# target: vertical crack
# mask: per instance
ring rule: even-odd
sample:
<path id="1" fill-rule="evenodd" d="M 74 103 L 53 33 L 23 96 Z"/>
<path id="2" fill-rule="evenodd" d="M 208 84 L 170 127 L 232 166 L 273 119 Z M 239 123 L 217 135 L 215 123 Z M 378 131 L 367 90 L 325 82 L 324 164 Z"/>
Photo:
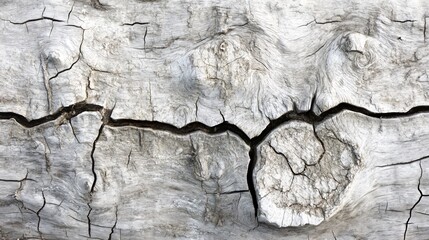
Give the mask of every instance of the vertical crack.
<path id="1" fill-rule="evenodd" d="M 88 77 L 87 78 L 87 82 L 85 91 L 86 95 L 85 102 L 89 97 L 89 90 L 94 90 L 91 87 L 91 78 L 93 70 L 92 72 L 92 69 L 89 73 Z"/>
<path id="2" fill-rule="evenodd" d="M 73 11 L 75 2 L 73 2 L 72 6 L 69 12 L 68 11 L 67 20 L 66 22 L 68 23 L 72 12 Z"/>
<path id="3" fill-rule="evenodd" d="M 254 169 L 256 165 L 257 157 L 257 148 L 256 150 L 257 145 L 251 145 L 251 147 L 249 153 L 249 157 L 250 159 L 247 174 L 247 178 L 248 188 L 251 194 L 253 204 L 255 213 L 255 217 L 257 218 L 258 214 L 258 204 L 257 200 L 256 189 L 253 179 L 253 175 Z"/>
<path id="4" fill-rule="evenodd" d="M 337 240 L 337 238 L 333 230 L 332 229 L 332 233 L 334 240 Z"/>
<path id="5" fill-rule="evenodd" d="M 414 209 L 419 203 L 424 195 L 420 188 L 422 176 L 423 176 L 423 170 L 421 165 L 421 161 L 419 162 L 420 172 L 420 176 L 418 182 L 417 188 L 420 194 L 419 198 L 418 199 L 412 207 L 409 212 L 409 216 L 405 224 L 404 239 L 405 240 L 406 238 L 407 233 L 408 229 L 408 226 L 412 217 L 412 213 Z"/>
<path id="6" fill-rule="evenodd" d="M 44 64 L 44 60 L 42 56 L 42 54 L 40 54 L 40 67 L 42 72 L 42 76 L 44 80 L 44 85 L 46 92 L 47 95 L 48 111 L 50 114 L 52 111 L 52 91 L 51 89 L 47 71 L 47 64 L 48 63 Z"/>
<path id="7" fill-rule="evenodd" d="M 87 213 L 88 227 L 88 236 L 91 237 L 91 222 L 90 215 L 92 211 L 92 207 L 90 206 L 90 202 L 88 202 L 87 205 L 89 208 L 88 215 Z"/>
<path id="8" fill-rule="evenodd" d="M 96 148 L 96 144 L 99 138 L 100 137 L 104 127 L 104 122 L 100 127 L 98 134 L 95 140 L 94 140 L 91 152 L 91 156 L 92 164 L 91 169 L 93 176 L 93 182 L 90 191 L 90 200 L 88 203 L 89 211 L 87 216 L 88 222 L 88 234 L 90 238 L 91 236 L 91 222 L 90 215 L 92 211 L 91 203 L 92 201 L 92 195 L 94 192 L 97 180 L 97 175 L 95 171 L 95 162 L 94 153 Z"/>
<path id="9" fill-rule="evenodd" d="M 40 224 L 41 220 L 40 213 L 45 206 L 46 204 L 46 199 L 44 193 L 44 191 L 42 190 L 43 204 L 40 209 L 36 212 L 37 218 L 38 216 L 37 231 L 38 231 L 41 236 L 42 234 L 40 230 Z"/>
<path id="10" fill-rule="evenodd" d="M 69 122 L 70 126 L 72 131 L 72 133 L 79 144 L 80 143 L 81 143 L 77 136 L 73 126 L 71 118 L 70 117 Z"/>
<path id="11" fill-rule="evenodd" d="M 127 164 L 127 170 L 129 165 L 129 164 L 131 160 L 131 157 L 132 151 L 131 149 L 127 157 L 127 162 L 126 166 Z"/>
<path id="12" fill-rule="evenodd" d="M 93 143 L 92 149 L 91 151 L 92 169 L 93 178 L 94 178 L 91 188 L 90 193 L 92 194 L 94 192 L 96 183 L 97 181 L 97 176 L 95 170 L 95 162 L 94 153 L 96 148 L 96 144 L 99 138 L 100 137 L 104 127 L 104 123 L 103 123 L 100 128 L 97 136 Z"/>
<path id="13" fill-rule="evenodd" d="M 143 39 L 144 43 L 143 49 L 145 50 L 146 48 L 146 39 L 148 31 L 148 29 L 146 26 L 145 31 Z"/>
<path id="14" fill-rule="evenodd" d="M 319 136 L 316 130 L 316 126 L 314 122 L 312 123 L 314 136 L 316 137 L 316 138 L 320 143 L 322 147 L 323 151 L 321 155 L 319 157 L 317 161 L 318 164 L 320 161 L 324 156 L 326 152 L 326 149 L 324 143 Z"/>
<path id="15" fill-rule="evenodd" d="M 95 161 L 94 154 L 96 149 L 96 145 L 103 131 L 105 125 L 109 122 L 111 118 L 111 114 L 113 110 L 105 109 L 103 109 L 102 115 L 103 115 L 102 119 L 102 123 L 100 127 L 97 135 L 93 143 L 92 147 L 91 154 L 90 153 L 92 163 L 91 165 L 91 169 L 93 176 L 93 181 L 89 194 L 90 194 L 90 198 L 88 203 L 87 204 L 89 209 L 87 217 L 88 223 L 88 234 L 90 238 L 91 236 L 91 222 L 90 215 L 93 209 L 91 205 L 93 198 L 93 193 L 94 193 L 97 180 L 97 175 L 95 169 Z"/>
<path id="16" fill-rule="evenodd" d="M 112 235 L 114 232 L 114 230 L 116 226 L 118 219 L 118 206 L 115 206 L 116 210 L 115 211 L 115 220 L 114 224 L 111 229 L 111 232 L 110 232 L 108 240 L 111 240 L 112 239 Z"/>
<path id="17" fill-rule="evenodd" d="M 152 117 L 152 121 L 154 121 L 154 115 L 155 109 L 153 105 L 152 98 L 152 92 L 151 81 L 149 81 L 149 101 L 151 112 Z"/>
<path id="18" fill-rule="evenodd" d="M 428 17 L 424 16 L 424 26 L 423 30 L 424 42 L 426 42 L 426 37 L 427 23 L 427 18 Z"/>

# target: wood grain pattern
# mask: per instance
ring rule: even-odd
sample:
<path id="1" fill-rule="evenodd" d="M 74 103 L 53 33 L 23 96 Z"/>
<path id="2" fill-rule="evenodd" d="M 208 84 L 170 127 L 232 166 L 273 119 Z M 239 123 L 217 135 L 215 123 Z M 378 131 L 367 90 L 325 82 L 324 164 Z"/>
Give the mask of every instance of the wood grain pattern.
<path id="1" fill-rule="evenodd" d="M 0 234 L 3 239 L 168 239 L 172 238 L 211 239 L 278 239 L 424 239 L 428 235 L 429 157 L 428 146 L 429 96 L 427 26 L 428 6 L 423 0 L 377 1 L 277 1 L 241 0 L 237 1 L 85 0 L 49 0 L 41 1 L 5 0 L 0 2 Z"/>

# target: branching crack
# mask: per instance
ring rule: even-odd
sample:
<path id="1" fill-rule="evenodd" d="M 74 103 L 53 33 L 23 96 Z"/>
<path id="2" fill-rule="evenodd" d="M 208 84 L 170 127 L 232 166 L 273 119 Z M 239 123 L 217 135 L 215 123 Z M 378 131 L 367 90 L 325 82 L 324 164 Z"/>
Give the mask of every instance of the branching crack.
<path id="1" fill-rule="evenodd" d="M 30 181 L 37 182 L 36 180 L 29 178 L 28 177 L 28 170 L 24 178 L 20 179 L 21 180 L 9 179 L 0 179 L 0 182 L 12 182 L 19 183 L 17 182 L 22 183 L 24 181 Z"/>
<path id="2" fill-rule="evenodd" d="M 418 199 L 415 203 L 411 208 L 409 212 L 409 216 L 405 224 L 404 239 L 405 240 L 406 238 L 408 227 L 409 224 L 412 217 L 412 213 L 414 209 L 419 203 L 424 195 L 420 188 L 422 176 L 423 176 L 423 170 L 421 164 L 421 160 L 419 163 L 420 170 L 420 174 L 418 182 L 417 188 L 420 194 L 419 198 Z"/>
<path id="3" fill-rule="evenodd" d="M 62 117 L 68 120 L 84 112 L 93 112 L 108 113 L 103 115 L 103 123 L 100 128 L 98 135 L 93 143 L 91 154 L 92 166 L 92 172 L 94 176 L 94 180 L 90 192 L 91 198 L 94 191 L 97 179 L 95 168 L 94 152 L 96 145 L 104 126 L 119 127 L 130 126 L 140 128 L 145 128 L 169 132 L 178 135 L 186 135 L 191 133 L 200 131 L 209 134 L 217 134 L 229 131 L 241 138 L 246 144 L 250 146 L 249 156 L 250 160 L 248 165 L 247 178 L 248 188 L 251 193 L 256 215 L 258 210 L 255 186 L 253 179 L 253 174 L 257 159 L 257 147 L 270 133 L 280 126 L 290 121 L 302 121 L 313 125 L 313 130 L 317 139 L 321 142 L 323 149 L 323 153 L 320 158 L 322 158 L 326 150 L 323 142 L 317 135 L 314 126 L 344 111 L 349 111 L 362 114 L 369 117 L 386 119 L 412 116 L 416 114 L 429 113 L 429 106 L 426 105 L 413 107 L 406 112 L 386 112 L 382 113 L 372 112 L 364 108 L 347 103 L 341 103 L 317 116 L 311 109 L 305 112 L 300 112 L 296 109 L 288 112 L 276 119 L 270 120 L 270 122 L 258 136 L 251 138 L 242 130 L 237 126 L 226 121 L 214 126 L 209 126 L 199 122 L 193 122 L 179 128 L 171 124 L 157 121 L 138 120 L 130 119 L 113 119 L 110 115 L 112 111 L 101 106 L 87 103 L 83 101 L 60 109 L 54 113 L 38 119 L 30 120 L 19 114 L 11 112 L 0 112 L 0 119 L 13 119 L 26 128 L 31 128 L 57 119 Z M 87 216 L 88 220 L 88 234 L 91 235 L 91 229 L 90 214 L 92 210 L 90 205 L 91 199 L 88 204 L 89 212 Z M 393 165 L 400 165 L 407 164 L 429 158 L 428 156 L 409 162 L 390 164 Z M 378 167 L 387 167 L 387 165 Z"/>

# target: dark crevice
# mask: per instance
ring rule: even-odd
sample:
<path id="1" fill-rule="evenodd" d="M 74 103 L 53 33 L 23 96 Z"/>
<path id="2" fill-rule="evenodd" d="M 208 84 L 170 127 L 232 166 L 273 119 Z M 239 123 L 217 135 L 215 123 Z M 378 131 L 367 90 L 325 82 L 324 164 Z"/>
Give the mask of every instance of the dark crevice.
<path id="1" fill-rule="evenodd" d="M 161 122 L 157 121 L 137 120 L 129 119 L 113 119 L 111 117 L 106 125 L 114 127 L 118 127 L 131 126 L 141 128 L 149 128 L 154 130 L 158 130 L 165 131 L 178 135 L 186 135 L 192 133 L 200 131 L 209 134 L 217 134 L 229 131 L 232 132 L 242 139 L 246 144 L 250 145 L 251 140 L 240 128 L 235 125 L 231 124 L 227 122 L 223 122 L 217 125 L 211 127 L 204 124 L 200 122 L 193 122 L 179 128 L 171 124 Z"/>
<path id="2" fill-rule="evenodd" d="M 84 112 L 89 112 L 100 111 L 104 108 L 101 106 L 92 104 L 88 104 L 84 102 L 80 102 L 66 107 L 61 108 L 54 113 L 41 118 L 30 120 L 23 116 L 19 114 L 11 112 L 0 112 L 0 119 L 13 119 L 17 122 L 24 127 L 28 128 L 32 128 L 46 123 L 57 119 L 64 116 L 69 119 L 78 115 Z"/>
<path id="3" fill-rule="evenodd" d="M 251 139 L 251 145 L 259 145 L 266 137 L 270 133 L 275 129 L 281 125 L 287 122 L 292 121 L 301 121 L 306 122 L 310 124 L 319 124 L 333 116 L 334 116 L 344 111 L 348 111 L 357 113 L 365 115 L 373 118 L 388 119 L 406 117 L 421 113 L 429 113 L 429 106 L 426 105 L 422 106 L 417 106 L 410 109 L 406 112 L 389 112 L 379 113 L 370 111 L 362 107 L 357 106 L 347 103 L 341 103 L 333 107 L 317 116 L 313 111 L 300 112 L 296 111 L 292 111 L 288 112 L 276 119 L 271 120 L 267 126 L 261 133 L 261 134 Z"/>
<path id="4" fill-rule="evenodd" d="M 257 199 L 256 188 L 253 179 L 253 175 L 254 169 L 256 165 L 257 159 L 257 152 L 256 145 L 252 145 L 249 152 L 249 157 L 250 159 L 247 174 L 247 181 L 249 190 L 251 195 L 255 213 L 255 217 L 257 218 L 258 214 L 258 203 Z"/>
<path id="5" fill-rule="evenodd" d="M 242 130 L 237 126 L 226 121 L 214 126 L 209 126 L 200 122 L 193 122 L 181 127 L 177 127 L 172 124 L 156 121 L 125 119 L 113 119 L 110 115 L 112 110 L 106 109 L 101 106 L 82 102 L 63 108 L 52 114 L 38 119 L 30 120 L 21 115 L 11 112 L 4 112 L 0 113 L 0 119 L 14 119 L 23 126 L 29 128 L 37 126 L 64 116 L 67 120 L 84 112 L 100 112 L 103 116 L 103 124 L 100 128 L 99 133 L 93 144 L 93 148 L 91 153 L 92 165 L 92 172 L 94 176 L 94 181 L 91 187 L 91 194 L 94 192 L 97 179 L 95 171 L 94 151 L 96 143 L 102 131 L 104 126 L 119 127 L 124 127 L 128 126 L 140 128 L 145 128 L 169 132 L 178 135 L 185 135 L 197 132 L 203 132 L 209 134 L 220 134 L 228 131 L 233 133 L 243 140 L 246 144 L 250 146 L 249 157 L 250 159 L 247 174 L 247 181 L 249 190 L 252 196 L 252 200 L 255 208 L 255 214 L 257 214 L 258 209 L 255 186 L 253 179 L 253 174 L 257 159 L 257 148 L 262 141 L 273 131 L 283 124 L 292 121 L 302 121 L 311 124 L 315 130 L 317 125 L 330 118 L 344 111 L 349 111 L 365 115 L 369 117 L 386 119 L 406 117 L 422 113 L 429 113 L 429 106 L 420 106 L 414 107 L 406 112 L 392 112 L 378 113 L 347 103 L 341 103 L 334 107 L 318 115 L 313 112 L 316 106 L 313 99 L 310 111 L 299 111 L 298 108 L 284 114 L 278 118 L 270 120 L 269 124 L 265 128 L 258 136 L 251 138 Z M 91 224 L 89 217 L 92 210 L 89 203 L 90 210 L 88 214 L 88 231 L 90 235 Z M 412 162 L 392 164 L 394 165 L 408 164 Z M 425 157 L 413 161 L 419 161 L 427 157 Z M 320 139 L 316 133 L 316 138 Z M 323 142 L 321 141 L 323 147 Z"/>

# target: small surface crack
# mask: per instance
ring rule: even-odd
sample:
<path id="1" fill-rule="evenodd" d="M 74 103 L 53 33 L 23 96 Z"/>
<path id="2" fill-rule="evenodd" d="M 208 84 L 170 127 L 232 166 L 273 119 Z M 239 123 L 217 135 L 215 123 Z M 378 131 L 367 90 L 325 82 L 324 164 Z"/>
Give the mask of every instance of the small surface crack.
<path id="1" fill-rule="evenodd" d="M 151 23 L 148 22 L 134 22 L 130 23 L 123 23 L 122 26 L 127 26 L 142 25 L 147 25 Z M 146 27 L 145 35 L 146 37 L 147 32 L 147 28 Z"/>
<path id="2" fill-rule="evenodd" d="M 404 20 L 397 20 L 393 19 L 390 21 L 397 23 L 412 23 L 416 21 L 417 20 L 412 20 L 408 19 Z"/>
<path id="3" fill-rule="evenodd" d="M 342 22 L 342 20 L 332 20 L 322 21 L 318 21 L 315 17 L 313 20 L 309 22 L 299 26 L 297 27 L 302 27 L 307 26 L 313 23 L 316 24 L 320 25 L 329 24 L 335 23 Z"/>
<path id="4" fill-rule="evenodd" d="M 77 59 L 67 68 L 57 72 L 55 75 L 49 78 L 49 81 L 56 78 L 61 74 L 72 69 L 75 64 L 81 59 L 82 51 L 82 47 L 84 42 L 85 30 L 86 29 L 82 29 L 82 36 L 81 41 L 79 47 L 79 51 Z"/>
<path id="5" fill-rule="evenodd" d="M 381 168 L 388 167 L 396 166 L 401 165 L 406 165 L 411 164 L 417 162 L 421 162 L 423 160 L 429 159 L 429 156 L 423 156 L 423 157 L 413 160 L 405 162 L 402 162 L 389 164 L 376 166 L 377 167 Z"/>
<path id="6" fill-rule="evenodd" d="M 33 19 L 29 19 L 22 22 L 16 22 L 9 20 L 5 19 L 1 19 L 1 20 L 6 21 L 12 24 L 17 25 L 24 25 L 30 22 L 34 22 L 38 21 L 49 20 L 53 22 L 63 22 L 65 21 L 49 17 L 44 17 L 44 16 L 42 17 Z"/>
<path id="7" fill-rule="evenodd" d="M 46 200 L 43 189 L 41 192 L 42 194 L 43 200 L 43 204 L 40 209 L 36 212 L 38 219 L 37 227 L 37 231 L 38 231 L 40 235 L 42 234 L 40 230 L 40 224 L 41 220 L 40 213 L 42 211 L 46 204 Z"/>
<path id="8" fill-rule="evenodd" d="M 115 220 L 114 224 L 111 229 L 111 232 L 110 232 L 108 240 L 111 240 L 112 238 L 113 232 L 114 234 L 114 228 L 115 230 L 118 219 L 118 206 L 116 206 L 115 209 L 116 209 L 115 212 Z"/>
<path id="9" fill-rule="evenodd" d="M 73 2 L 72 6 L 69 12 L 68 11 L 67 20 L 66 22 L 68 23 L 72 12 L 73 12 L 75 2 Z"/>
<path id="10" fill-rule="evenodd" d="M 97 176 L 95 170 L 95 161 L 94 154 L 96 147 L 97 142 L 101 135 L 104 127 L 104 124 L 102 124 L 100 128 L 97 136 L 93 143 L 92 150 L 91 150 L 92 168 L 93 178 L 94 178 L 90 191 L 91 195 L 94 192 L 97 180 Z"/>

